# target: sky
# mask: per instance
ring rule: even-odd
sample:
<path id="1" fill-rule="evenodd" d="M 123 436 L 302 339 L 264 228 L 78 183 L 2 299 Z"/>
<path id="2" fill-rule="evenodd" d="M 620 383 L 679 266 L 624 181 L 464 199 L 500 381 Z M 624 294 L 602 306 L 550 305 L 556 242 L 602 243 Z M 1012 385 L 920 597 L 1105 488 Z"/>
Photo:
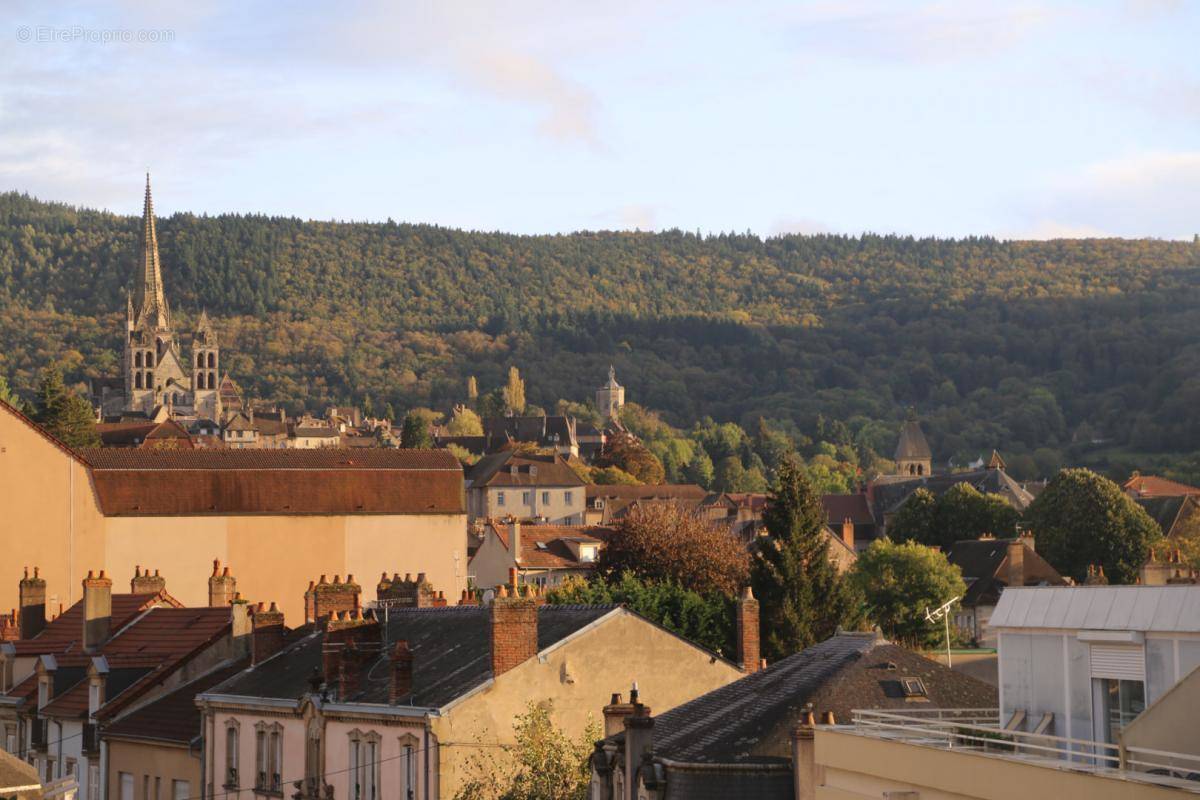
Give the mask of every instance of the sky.
<path id="1" fill-rule="evenodd" d="M 152 172 L 157 212 L 260 213 L 315 219 L 423 222 L 468 229 L 540 234 L 603 229 L 747 231 L 768 235 L 817 232 L 1030 238 L 1109 236 L 1189 239 L 1200 230 L 1200 2 L 1161 0 L 1002 3 L 845 0 L 838 2 L 707 2 L 703 0 L 468 2 L 54 2 L 6 2 L 0 31 L 0 188 L 76 205 L 139 214 L 145 171 Z"/>

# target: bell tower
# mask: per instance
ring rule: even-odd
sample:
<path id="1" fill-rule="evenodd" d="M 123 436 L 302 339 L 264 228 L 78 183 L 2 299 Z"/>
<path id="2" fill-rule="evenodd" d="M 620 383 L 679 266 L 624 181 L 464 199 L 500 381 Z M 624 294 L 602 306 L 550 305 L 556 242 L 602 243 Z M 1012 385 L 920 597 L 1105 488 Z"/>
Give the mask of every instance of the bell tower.
<path id="1" fill-rule="evenodd" d="M 207 315 L 206 311 L 202 311 L 193 335 L 191 359 L 193 406 L 197 416 L 219 421 L 221 417 L 221 407 L 219 387 L 219 346 L 216 333 Z"/>
<path id="2" fill-rule="evenodd" d="M 600 413 L 605 420 L 616 420 L 620 409 L 625 403 L 625 388 L 616 382 L 614 366 L 610 365 L 608 373 L 608 381 L 596 391 L 596 405 Z"/>

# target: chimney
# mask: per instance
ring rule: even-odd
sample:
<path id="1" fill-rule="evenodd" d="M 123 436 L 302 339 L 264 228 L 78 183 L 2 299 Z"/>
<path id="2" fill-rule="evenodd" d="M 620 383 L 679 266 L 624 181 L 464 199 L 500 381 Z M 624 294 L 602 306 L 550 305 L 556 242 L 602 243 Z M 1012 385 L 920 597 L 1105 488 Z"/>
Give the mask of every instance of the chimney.
<path id="1" fill-rule="evenodd" d="M 157 568 L 152 576 L 148 568 L 144 573 L 140 569 L 140 565 L 135 567 L 135 575 L 131 581 L 131 594 L 157 594 L 165 590 L 165 579 L 160 576 Z"/>
<path id="2" fill-rule="evenodd" d="M 1009 587 L 1020 587 L 1025 585 L 1025 578 L 1024 559 L 1025 547 L 1022 538 L 1007 542 L 1007 563 L 1006 582 Z"/>
<path id="3" fill-rule="evenodd" d="M 508 521 L 509 537 L 509 548 L 513 558 L 514 562 L 519 564 L 522 560 L 521 539 L 521 524 L 520 520 L 514 517 L 510 517 Z"/>
<path id="4" fill-rule="evenodd" d="M 231 575 L 228 565 L 222 570 L 219 558 L 213 560 L 213 571 L 208 582 L 208 607 L 222 607 L 231 605 L 236 593 L 236 579 Z"/>
<path id="5" fill-rule="evenodd" d="M 335 614 L 350 614 L 360 609 L 360 598 L 361 588 L 354 580 L 352 575 L 348 574 L 344 583 L 339 575 L 335 575 L 332 582 L 327 581 L 325 575 L 321 575 L 319 581 L 311 584 L 305 596 L 306 621 L 322 623 Z"/>
<path id="6" fill-rule="evenodd" d="M 624 730 L 624 720 L 635 711 L 634 703 L 624 703 L 620 692 L 612 694 L 610 703 L 603 708 L 604 726 L 604 738 L 608 738 Z"/>
<path id="7" fill-rule="evenodd" d="M 815 741 L 815 730 L 811 711 L 807 711 L 801 722 L 791 733 L 793 767 L 794 795 L 797 800 L 816 800 Z"/>
<path id="8" fill-rule="evenodd" d="M 855 548 L 854 524 L 851 518 L 847 517 L 842 521 L 841 533 L 841 537 L 843 541 L 852 552 Z"/>
<path id="9" fill-rule="evenodd" d="M 19 584 L 19 613 L 18 622 L 21 639 L 31 639 L 44 629 L 46 621 L 45 601 L 46 597 L 46 581 L 39 576 L 39 568 L 34 566 L 33 577 L 29 577 L 28 568 Z"/>
<path id="10" fill-rule="evenodd" d="M 389 655 L 390 678 L 389 687 L 389 702 L 393 705 L 400 704 L 403 699 L 409 697 L 412 693 L 414 655 L 406 640 L 398 640 Z"/>
<path id="11" fill-rule="evenodd" d="M 1024 542 L 1029 551 L 1036 552 L 1034 533 L 1029 530 L 1019 533 L 1019 538 Z"/>
<path id="12" fill-rule="evenodd" d="M 523 663 L 537 654 L 538 615 L 536 603 L 530 598 L 510 597 L 506 586 L 501 588 L 490 608 L 490 653 L 493 678 L 497 677 Z"/>
<path id="13" fill-rule="evenodd" d="M 751 674 L 760 668 L 760 650 L 759 603 L 754 597 L 751 587 L 747 586 L 738 600 L 736 612 L 738 651 L 738 662 L 744 673 Z"/>
<path id="14" fill-rule="evenodd" d="M 230 635 L 236 652 L 240 655 L 244 655 L 250 652 L 251 645 L 252 623 L 251 617 L 253 610 L 249 604 L 238 595 L 230 606 L 231 618 L 231 626 Z"/>
<path id="15" fill-rule="evenodd" d="M 654 719 L 650 713 L 650 709 L 638 702 L 636 685 L 631 694 L 632 713 L 624 718 L 625 742 L 625 797 L 621 800 L 635 800 L 638 796 L 638 784 L 637 777 L 639 768 L 647 756 L 653 756 L 653 746 Z"/>
<path id="16" fill-rule="evenodd" d="M 285 638 L 284 615 L 277 607 L 273 601 L 268 609 L 260 602 L 252 618 L 251 656 L 252 664 L 258 664 L 279 652 L 283 648 Z"/>
<path id="17" fill-rule="evenodd" d="M 375 618 L 358 608 L 351 612 L 336 612 L 328 617 L 322 647 L 323 665 L 327 686 L 334 689 L 335 700 L 350 700 L 359 691 L 367 662 L 380 654 L 381 644 L 381 629 Z"/>
<path id="18" fill-rule="evenodd" d="M 83 622 L 83 647 L 87 652 L 101 647 L 109 637 L 111 622 L 112 596 L 112 580 L 107 577 L 103 569 L 97 577 L 90 569 L 88 575 L 82 582 L 84 615 Z"/>

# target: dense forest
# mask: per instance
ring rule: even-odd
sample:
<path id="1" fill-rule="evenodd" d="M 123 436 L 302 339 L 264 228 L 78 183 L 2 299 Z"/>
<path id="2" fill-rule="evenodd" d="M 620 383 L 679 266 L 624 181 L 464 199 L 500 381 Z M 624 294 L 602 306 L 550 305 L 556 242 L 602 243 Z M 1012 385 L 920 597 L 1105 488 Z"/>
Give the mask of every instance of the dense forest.
<path id="1" fill-rule="evenodd" d="M 465 397 L 467 376 L 476 375 L 481 391 L 504 384 L 509 365 L 520 366 L 530 403 L 552 409 L 560 399 L 587 401 L 612 362 L 630 397 L 682 429 L 705 417 L 755 430 L 758 418 L 811 439 L 836 421 L 854 443 L 890 457 L 899 420 L 915 406 L 939 461 L 969 462 L 997 447 L 1020 477 L 1043 475 L 1065 463 L 1093 465 L 1116 476 L 1134 467 L 1200 480 L 1200 248 L 1195 243 L 1148 240 L 1063 240 L 1043 242 L 829 235 L 762 238 L 747 234 L 597 232 L 547 236 L 519 236 L 396 223 L 317 222 L 259 216 L 177 214 L 158 223 L 162 262 L 177 327 L 185 331 L 203 307 L 213 316 L 222 340 L 224 366 L 251 396 L 297 410 L 371 398 L 377 406 L 447 408 Z M 121 328 L 138 245 L 138 219 L 44 202 L 11 192 L 0 197 L 0 372 L 19 393 L 31 396 L 40 366 L 59 360 L 70 382 L 117 371 Z"/>

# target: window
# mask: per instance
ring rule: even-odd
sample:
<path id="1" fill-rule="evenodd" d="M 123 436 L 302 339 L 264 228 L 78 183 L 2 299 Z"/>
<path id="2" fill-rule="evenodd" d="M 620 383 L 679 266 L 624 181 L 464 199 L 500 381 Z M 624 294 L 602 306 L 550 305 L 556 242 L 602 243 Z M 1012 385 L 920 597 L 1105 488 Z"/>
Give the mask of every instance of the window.
<path id="1" fill-rule="evenodd" d="M 91 800 L 97 800 L 99 797 L 99 764 L 89 763 L 87 773 L 87 797 Z"/>
<path id="2" fill-rule="evenodd" d="M 926 697 L 927 693 L 925 686 L 920 678 L 912 677 L 901 678 L 901 684 L 904 696 L 907 698 Z"/>
<path id="3" fill-rule="evenodd" d="M 567 505 L 571 505 L 573 502 L 573 492 L 569 490 L 564 492 L 564 503 Z"/>
<path id="4" fill-rule="evenodd" d="M 380 736 L 375 733 L 363 733 L 354 729 L 349 736 L 350 800 L 379 800 L 379 762 Z"/>
<path id="5" fill-rule="evenodd" d="M 278 722 L 270 725 L 261 722 L 256 725 L 256 772 L 255 787 L 258 792 L 277 794 L 281 793 L 282 727 Z"/>
<path id="6" fill-rule="evenodd" d="M 501 507 L 505 505 L 505 492 L 501 491 L 496 492 L 496 504 Z"/>
<path id="7" fill-rule="evenodd" d="M 73 758 L 65 758 L 65 770 L 64 777 L 75 777 L 77 770 L 77 761 Z"/>
<path id="8" fill-rule="evenodd" d="M 149 800 L 150 794 L 150 775 L 144 773 L 142 788 L 142 796 L 143 800 Z"/>
<path id="9" fill-rule="evenodd" d="M 543 506 L 549 505 L 551 501 L 550 498 L 550 491 L 542 491 L 542 502 Z"/>
<path id="10" fill-rule="evenodd" d="M 49 782 L 55 780 L 55 767 L 56 761 L 54 757 L 47 757 L 45 764 L 46 768 L 45 773 L 45 782 Z"/>
<path id="11" fill-rule="evenodd" d="M 410 736 L 405 736 L 400 739 L 400 752 L 399 767 L 400 773 L 399 796 L 400 800 L 416 800 L 418 787 L 417 778 L 417 738 Z"/>
<path id="12" fill-rule="evenodd" d="M 238 769 L 239 729 L 237 721 L 229 720 L 226 725 L 225 757 L 226 769 L 224 786 L 228 788 L 237 787 L 239 778 Z"/>
<path id="13" fill-rule="evenodd" d="M 17 755 L 17 740 L 16 725 L 10 724 L 5 726 L 5 748 L 8 753 Z"/>
<path id="14" fill-rule="evenodd" d="M 527 506 L 532 503 L 532 491 L 524 491 L 522 494 L 522 504 Z"/>
<path id="15" fill-rule="evenodd" d="M 1105 725 L 1109 743 L 1119 743 L 1121 731 L 1139 715 L 1145 708 L 1144 683 L 1141 681 L 1110 678 L 1098 680 L 1101 686 Z"/>
<path id="16" fill-rule="evenodd" d="M 215 354 L 211 352 L 208 355 L 208 368 L 215 368 Z"/>
<path id="17" fill-rule="evenodd" d="M 124 772 L 118 772 L 119 786 L 119 800 L 134 800 L 134 778 L 133 774 Z M 95 800 L 94 796 L 89 795 L 90 800 Z"/>
<path id="18" fill-rule="evenodd" d="M 176 780 L 172 779 L 172 800 L 188 800 L 191 796 L 190 782 L 185 780 Z"/>
<path id="19" fill-rule="evenodd" d="M 154 780 L 154 789 L 153 800 L 161 800 L 161 777 L 156 776 Z"/>

